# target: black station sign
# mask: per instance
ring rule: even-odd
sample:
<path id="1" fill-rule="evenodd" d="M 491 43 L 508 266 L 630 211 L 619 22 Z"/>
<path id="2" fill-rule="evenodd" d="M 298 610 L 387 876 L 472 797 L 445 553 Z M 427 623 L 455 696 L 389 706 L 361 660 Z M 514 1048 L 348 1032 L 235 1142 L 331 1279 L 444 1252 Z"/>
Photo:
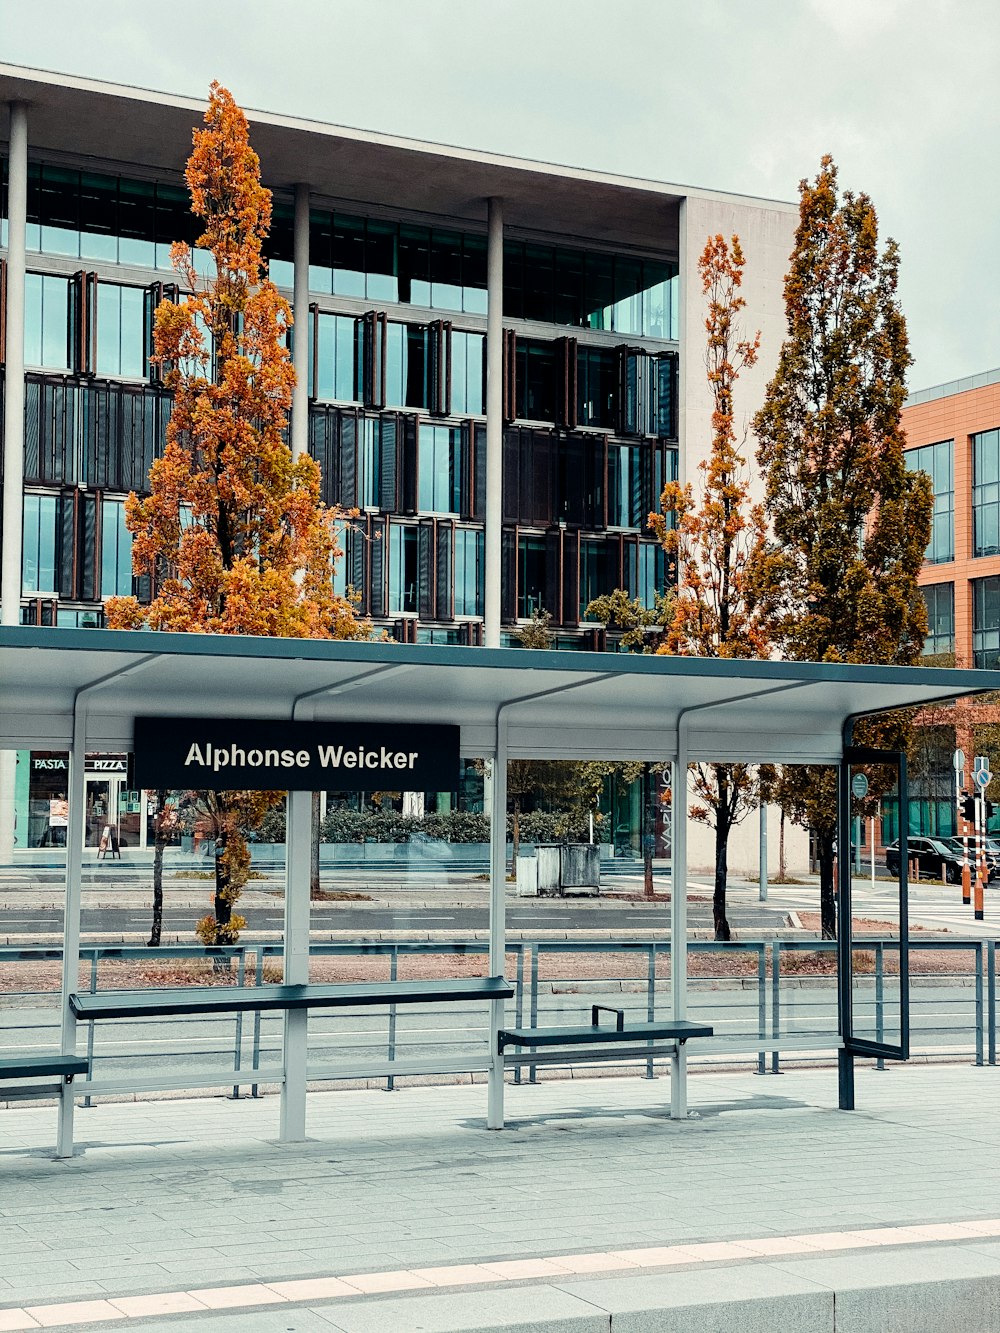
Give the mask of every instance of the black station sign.
<path id="1" fill-rule="evenodd" d="M 459 726 L 322 721 L 300 722 L 245 719 L 136 718 L 134 733 L 135 787 L 146 789 L 352 791 L 451 791 L 457 788 L 459 772 Z"/>

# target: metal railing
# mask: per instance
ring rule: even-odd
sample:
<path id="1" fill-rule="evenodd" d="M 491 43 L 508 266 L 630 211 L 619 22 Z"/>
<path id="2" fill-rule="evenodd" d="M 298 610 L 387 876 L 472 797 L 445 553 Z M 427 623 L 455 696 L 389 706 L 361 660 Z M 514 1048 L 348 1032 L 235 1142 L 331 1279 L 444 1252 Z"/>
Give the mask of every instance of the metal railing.
<path id="1" fill-rule="evenodd" d="M 839 1045 L 835 972 L 802 972 L 792 959 L 835 955 L 836 941 L 800 940 L 688 941 L 688 954 L 698 962 L 689 980 L 688 1017 L 712 1022 L 717 1038 L 691 1048 L 690 1063 L 742 1056 L 760 1074 L 781 1072 L 781 1060 L 826 1058 Z M 135 1020 L 112 1020 L 86 1026 L 87 1078 L 80 1086 L 86 1100 L 109 1091 L 231 1086 L 233 1098 L 281 1081 L 281 1015 L 256 1011 L 225 1018 L 196 1016 L 156 1020 L 158 1037 L 137 1039 Z M 632 1019 L 651 1022 L 669 1012 L 670 941 L 518 940 L 507 943 L 508 972 L 514 980 L 513 1021 L 518 1028 L 579 1022 L 596 995 L 614 988 Z M 332 1045 L 348 1062 L 309 1069 L 311 1081 L 377 1077 L 390 1091 L 401 1074 L 477 1072 L 485 1068 L 481 1014 L 410 1005 L 401 1016 L 391 1004 L 386 1010 L 330 1014 L 315 1010 L 309 1025 L 314 1057 Z M 996 946 L 993 940 L 909 940 L 911 1054 L 970 1054 L 976 1065 L 996 1064 Z M 88 946 L 81 950 L 81 984 L 97 993 L 105 964 L 211 962 L 239 984 L 264 985 L 269 962 L 281 968 L 281 943 L 247 943 L 224 948 Z M 892 1039 L 898 1011 L 898 940 L 872 937 L 855 939 L 855 1028 L 878 1040 Z M 378 959 L 389 982 L 422 958 L 459 957 L 486 960 L 489 946 L 481 940 L 313 943 L 311 960 Z M 14 1035 L 20 1052 L 52 1044 L 59 1028 L 58 989 L 0 991 L 0 1048 L 10 1044 L 4 1034 Z M 0 975 L 10 979 L 18 965 L 61 962 L 60 949 L 1 946 Z M 931 951 L 969 959 L 963 971 L 932 974 L 913 969 Z M 538 1071 L 527 1052 L 514 1068 L 514 1080 L 537 1081 Z M 659 1062 L 652 1057 L 632 1060 L 651 1079 Z M 191 1069 L 204 1056 L 211 1059 L 211 1069 Z M 133 1072 L 135 1060 L 142 1060 L 142 1077 Z"/>

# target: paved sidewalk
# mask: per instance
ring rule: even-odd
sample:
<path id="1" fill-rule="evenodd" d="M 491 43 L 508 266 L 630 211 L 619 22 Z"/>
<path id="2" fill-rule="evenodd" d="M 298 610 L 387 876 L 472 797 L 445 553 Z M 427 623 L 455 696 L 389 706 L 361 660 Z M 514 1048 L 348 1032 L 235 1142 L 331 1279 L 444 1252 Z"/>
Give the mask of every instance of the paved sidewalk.
<path id="1" fill-rule="evenodd" d="M 830 1068 L 773 1076 L 698 1074 L 690 1082 L 694 1118 L 681 1125 L 666 1118 L 667 1080 L 579 1079 L 508 1088 L 508 1131 L 491 1134 L 484 1129 L 486 1090 L 482 1085 L 311 1093 L 308 1144 L 279 1146 L 277 1098 L 234 1103 L 221 1098 L 107 1104 L 77 1111 L 78 1158 L 54 1162 L 54 1107 L 0 1110 L 0 1329 L 63 1327 L 125 1314 L 117 1305 L 39 1314 L 54 1303 L 119 1301 L 131 1296 L 172 1294 L 174 1303 L 138 1302 L 125 1309 L 140 1329 L 265 1330 L 543 1327 L 555 1330 L 674 1328 L 674 1323 L 629 1322 L 621 1311 L 674 1306 L 704 1278 L 713 1292 L 810 1300 L 844 1261 L 827 1251 L 858 1248 L 844 1273 L 876 1285 L 894 1265 L 910 1283 L 948 1275 L 996 1291 L 996 1323 L 961 1318 L 967 1331 L 1000 1327 L 1000 1068 L 934 1066 L 858 1072 L 858 1112 L 836 1111 L 836 1072 Z M 354 1306 L 315 1304 L 340 1290 L 321 1285 L 236 1295 L 239 1313 L 212 1315 L 193 1291 L 344 1277 Z M 775 1328 L 826 1328 L 804 1312 L 799 1323 L 775 1324 L 766 1301 L 757 1310 Z M 981 1227 L 890 1233 L 882 1229 L 978 1221 Z M 418 1292 L 389 1299 L 376 1292 L 387 1285 Z M 678 1328 L 724 1327 L 685 1316 Z M 506 1262 L 540 1259 L 550 1266 L 503 1268 Z M 143 1319 L 158 1309 L 170 1320 Z"/>

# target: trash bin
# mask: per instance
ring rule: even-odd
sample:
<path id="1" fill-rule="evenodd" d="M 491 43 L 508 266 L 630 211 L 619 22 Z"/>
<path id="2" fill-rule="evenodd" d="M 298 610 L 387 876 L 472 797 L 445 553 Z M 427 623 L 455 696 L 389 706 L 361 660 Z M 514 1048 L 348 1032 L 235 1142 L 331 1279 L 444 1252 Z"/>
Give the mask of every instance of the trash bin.
<path id="1" fill-rule="evenodd" d="M 561 845 L 554 843 L 538 843 L 536 847 L 537 877 L 537 894 L 542 895 L 551 894 L 556 895 L 560 894 Z"/>
<path id="2" fill-rule="evenodd" d="M 528 855 L 522 852 L 518 855 L 516 883 L 518 896 L 538 896 L 538 859 L 536 855 Z"/>
<path id="3" fill-rule="evenodd" d="M 580 843 L 563 845 L 560 849 L 560 887 L 562 892 L 571 891 L 599 894 L 600 888 L 600 849 L 598 844 Z"/>

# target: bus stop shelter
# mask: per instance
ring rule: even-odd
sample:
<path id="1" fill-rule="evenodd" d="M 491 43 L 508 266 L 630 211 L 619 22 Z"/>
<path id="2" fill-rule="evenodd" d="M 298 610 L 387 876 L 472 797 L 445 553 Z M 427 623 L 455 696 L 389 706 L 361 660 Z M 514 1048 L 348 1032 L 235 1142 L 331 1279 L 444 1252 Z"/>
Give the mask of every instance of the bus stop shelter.
<path id="1" fill-rule="evenodd" d="M 698 762 L 832 765 L 840 769 L 841 846 L 847 845 L 848 765 L 880 762 L 886 755 L 851 750 L 853 723 L 868 714 L 914 707 L 1000 689 L 1000 672 L 551 651 L 451 647 L 21 627 L 0 629 L 0 748 L 66 750 L 70 756 L 61 1025 L 62 1054 L 76 1053 L 79 1022 L 71 1003 L 79 972 L 85 757 L 88 751 L 132 751 L 138 719 L 204 719 L 205 723 L 351 725 L 458 727 L 460 756 L 486 760 L 492 769 L 489 976 L 502 977 L 505 959 L 507 761 L 513 759 L 639 760 L 670 767 L 673 792 L 687 791 L 688 765 Z M 284 936 L 286 984 L 309 982 L 310 792 L 288 792 Z M 851 1012 L 851 908 L 848 858 L 842 858 L 839 901 L 840 1105 L 853 1107 L 853 1060 L 866 1054 L 906 1058 L 905 1012 L 898 1044 L 880 1044 L 853 1032 Z M 305 1138 L 308 1014 L 306 1009 L 285 1013 L 281 1094 L 281 1139 L 294 1142 Z M 672 1016 L 679 1021 L 687 1015 L 687 894 L 673 890 L 670 904 Z M 504 1000 L 489 999 L 488 1126 L 503 1127 L 503 1065 L 497 1039 L 504 1022 Z M 672 800 L 672 886 L 686 886 L 688 801 Z M 60 1097 L 58 1156 L 72 1155 L 74 1092 L 64 1084 Z M 682 1044 L 672 1065 L 671 1115 L 686 1116 L 686 1068 Z M 905 1008 L 906 858 L 903 846 L 900 897 L 901 998 Z M 901 767 L 901 840 L 906 834 L 905 762 Z"/>

